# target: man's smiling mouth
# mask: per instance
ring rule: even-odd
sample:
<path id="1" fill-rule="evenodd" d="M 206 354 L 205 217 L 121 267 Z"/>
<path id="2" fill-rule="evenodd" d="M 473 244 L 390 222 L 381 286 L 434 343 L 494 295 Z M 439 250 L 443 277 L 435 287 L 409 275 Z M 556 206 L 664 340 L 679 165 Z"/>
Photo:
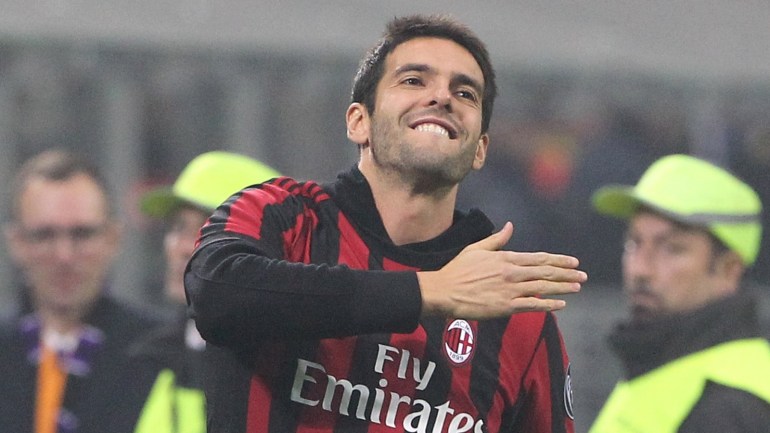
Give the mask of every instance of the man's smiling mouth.
<path id="1" fill-rule="evenodd" d="M 451 122 L 435 117 L 424 117 L 414 122 L 411 123 L 410 127 L 419 132 L 425 132 L 447 137 L 453 140 L 458 137 L 458 132 L 456 127 Z"/>
<path id="2" fill-rule="evenodd" d="M 424 123 L 415 127 L 414 130 L 421 132 L 426 132 L 447 137 L 451 137 L 449 131 L 445 128 L 439 125 L 432 123 Z"/>

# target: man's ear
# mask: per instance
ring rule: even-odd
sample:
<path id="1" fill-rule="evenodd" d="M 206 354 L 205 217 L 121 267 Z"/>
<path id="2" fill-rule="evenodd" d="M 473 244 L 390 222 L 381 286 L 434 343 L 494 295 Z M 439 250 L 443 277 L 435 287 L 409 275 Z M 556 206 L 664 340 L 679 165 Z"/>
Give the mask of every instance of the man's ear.
<path id="1" fill-rule="evenodd" d="M 371 121 L 367 109 L 362 103 L 352 103 L 348 108 L 346 114 L 347 137 L 353 142 L 361 146 L 366 146 L 369 142 Z"/>
<path id="2" fill-rule="evenodd" d="M 720 254 L 715 258 L 713 266 L 714 273 L 724 282 L 723 286 L 729 288 L 733 287 L 737 289 L 740 285 L 740 282 L 746 270 L 746 268 L 740 256 L 735 252 L 730 250 Z"/>
<path id="3" fill-rule="evenodd" d="M 473 169 L 478 170 L 482 168 L 484 164 L 486 159 L 489 141 L 489 136 L 485 133 L 480 136 L 477 145 L 477 147 L 473 164 Z"/>
<path id="4" fill-rule="evenodd" d="M 3 233 L 6 243 L 7 249 L 12 260 L 18 264 L 22 264 L 25 258 L 26 245 L 21 238 L 20 230 L 15 223 L 6 223 L 3 227 Z"/>

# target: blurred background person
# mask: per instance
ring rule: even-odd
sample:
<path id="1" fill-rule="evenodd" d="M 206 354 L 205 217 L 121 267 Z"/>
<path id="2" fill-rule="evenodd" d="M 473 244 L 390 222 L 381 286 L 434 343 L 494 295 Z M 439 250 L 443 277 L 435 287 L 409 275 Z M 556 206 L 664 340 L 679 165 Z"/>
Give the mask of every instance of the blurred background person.
<path id="1" fill-rule="evenodd" d="M 171 324 L 159 327 L 140 340 L 132 351 L 132 360 L 146 369 L 158 371 L 157 378 L 140 417 L 135 433 L 201 433 L 206 431 L 205 402 L 202 387 L 202 354 L 205 344 L 186 311 L 186 298 L 183 283 L 184 269 L 193 251 L 199 230 L 214 209 L 234 193 L 245 187 L 279 176 L 278 172 L 260 162 L 239 154 L 221 151 L 213 151 L 196 156 L 183 170 L 172 186 L 157 188 L 142 196 L 141 209 L 148 216 L 164 220 L 167 225 L 164 238 L 165 277 L 164 292 L 167 301 L 173 306 L 174 318 Z"/>
<path id="2" fill-rule="evenodd" d="M 742 279 L 746 271 L 756 260 L 762 232 L 760 217 L 762 206 L 757 193 L 749 186 L 728 172 L 706 161 L 685 155 L 670 155 L 653 162 L 635 186 L 605 186 L 592 195 L 594 207 L 601 213 L 628 220 L 622 262 L 623 279 L 631 316 L 618 325 L 609 337 L 609 344 L 624 365 L 625 377 L 616 386 L 590 431 L 594 433 L 651 432 L 770 432 L 770 345 L 760 330 L 755 298 L 750 291 L 742 287 Z"/>
<path id="3" fill-rule="evenodd" d="M 3 328 L 0 357 L 3 368 L 0 374 L 0 426 L 6 432 L 67 433 L 129 432 L 135 423 L 147 392 L 144 383 L 127 370 L 127 348 L 137 336 L 148 331 L 156 323 L 112 298 L 108 285 L 110 268 L 119 251 L 121 230 L 104 178 L 93 166 L 71 154 L 52 149 L 32 157 L 19 170 L 14 180 L 10 206 L 10 220 L 3 228 L 10 255 L 22 276 L 21 309 L 9 325 Z"/>

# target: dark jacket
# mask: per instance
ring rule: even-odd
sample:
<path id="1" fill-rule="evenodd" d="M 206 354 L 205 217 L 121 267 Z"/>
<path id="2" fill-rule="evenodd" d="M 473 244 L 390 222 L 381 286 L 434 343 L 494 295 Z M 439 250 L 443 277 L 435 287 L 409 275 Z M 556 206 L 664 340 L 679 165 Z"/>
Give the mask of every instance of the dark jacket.
<path id="1" fill-rule="evenodd" d="M 68 374 L 62 407 L 72 416 L 68 416 L 64 427 L 59 429 L 60 433 L 72 433 L 132 432 L 154 377 L 145 377 L 138 371 L 133 370 L 128 361 L 127 351 L 132 341 L 157 324 L 154 320 L 107 297 L 103 297 L 95 304 L 85 322 L 102 332 L 103 340 L 95 346 L 89 356 L 90 371 L 84 375 Z M 24 433 L 33 431 L 38 363 L 28 358 L 30 344 L 29 337 L 21 328 L 21 317 L 3 328 L 0 338 L 0 364 L 2 368 L 0 375 L 0 433 Z"/>

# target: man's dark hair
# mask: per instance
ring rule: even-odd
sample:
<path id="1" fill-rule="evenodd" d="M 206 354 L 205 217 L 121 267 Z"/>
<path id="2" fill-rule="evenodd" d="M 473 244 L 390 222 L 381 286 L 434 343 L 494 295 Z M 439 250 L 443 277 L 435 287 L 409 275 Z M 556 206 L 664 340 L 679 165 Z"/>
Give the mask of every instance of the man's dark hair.
<path id="1" fill-rule="evenodd" d="M 34 179 L 42 179 L 50 181 L 65 181 L 79 174 L 84 174 L 93 180 L 103 190 L 110 216 L 114 213 L 114 208 L 111 202 L 108 185 L 105 178 L 96 166 L 74 154 L 60 149 L 53 149 L 44 151 L 32 157 L 25 162 L 18 171 L 13 181 L 11 193 L 11 219 L 17 219 L 20 197 L 29 183 Z"/>
<path id="2" fill-rule="evenodd" d="M 413 15 L 394 19 L 389 23 L 383 36 L 377 44 L 369 50 L 361 62 L 354 80 L 351 97 L 351 102 L 362 103 L 370 114 L 374 114 L 376 87 L 382 77 L 386 57 L 399 45 L 412 39 L 420 37 L 432 37 L 450 40 L 458 44 L 470 52 L 480 67 L 484 80 L 484 91 L 482 97 L 482 133 L 486 132 L 489 127 L 494 101 L 497 91 L 494 71 L 486 48 L 482 41 L 466 26 L 445 15 Z"/>

